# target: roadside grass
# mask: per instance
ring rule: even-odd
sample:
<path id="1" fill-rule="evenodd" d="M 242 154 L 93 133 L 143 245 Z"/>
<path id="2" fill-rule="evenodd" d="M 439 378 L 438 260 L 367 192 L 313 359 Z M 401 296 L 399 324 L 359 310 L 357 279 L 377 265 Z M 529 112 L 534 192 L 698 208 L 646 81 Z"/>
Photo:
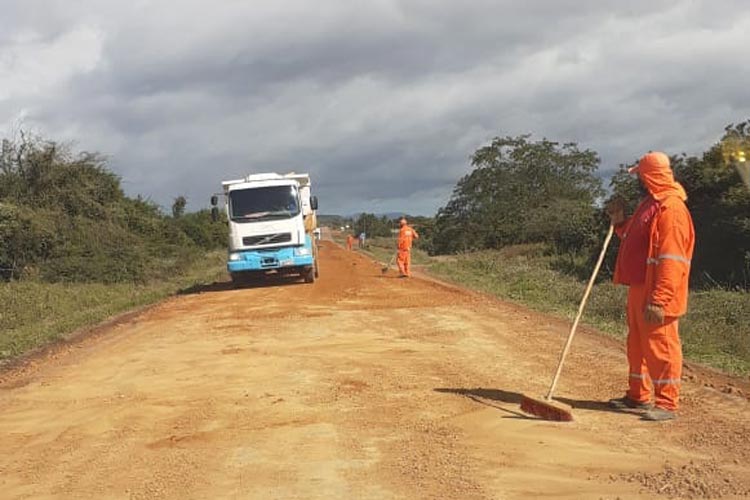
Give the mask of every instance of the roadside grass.
<path id="1" fill-rule="evenodd" d="M 359 251 L 371 257 L 376 260 L 385 264 L 389 262 L 396 252 L 396 236 L 390 238 L 386 237 L 377 237 L 366 240 L 366 245 L 365 249 L 359 249 L 355 241 L 355 250 Z M 416 247 L 412 251 L 412 264 L 415 266 L 428 266 L 432 264 L 433 260 L 426 252 Z M 340 245 L 345 246 L 345 237 L 340 234 L 334 234 L 334 240 Z"/>
<path id="2" fill-rule="evenodd" d="M 575 316 L 591 269 L 586 255 L 554 255 L 543 245 L 516 245 L 497 250 L 477 252 L 453 256 L 431 256 L 416 248 L 413 254 L 414 263 L 433 276 L 523 305 L 535 310 L 572 320 Z M 736 375 L 750 375 L 750 292 L 714 289 L 691 292 L 688 314 L 679 323 L 685 358 Z M 595 328 L 608 335 L 623 339 L 627 333 L 625 310 L 627 288 L 614 285 L 606 279 L 599 279 L 593 290 L 583 316 L 583 323 Z M 389 238 L 375 238 L 370 241 L 365 253 L 382 262 L 387 262 L 395 251 L 395 241 Z M 344 239 L 336 239 L 342 245 Z"/>
<path id="3" fill-rule="evenodd" d="M 226 253 L 222 251 L 213 251 L 187 265 L 180 274 L 144 284 L 58 283 L 53 284 L 36 281 L 18 281 L 0 284 L 0 364 L 23 353 L 61 338 L 82 327 L 93 325 L 121 312 L 156 302 L 190 286 L 214 281 L 223 275 Z"/>
<path id="4" fill-rule="evenodd" d="M 450 281 L 528 306 L 539 311 L 573 319 L 585 287 L 584 281 L 558 270 L 560 257 L 548 254 L 542 246 L 525 246 L 461 255 L 449 261 L 436 261 L 428 267 L 431 274 Z M 679 323 L 685 358 L 737 375 L 750 375 L 750 293 L 716 289 L 691 292 L 689 312 Z M 625 313 L 626 289 L 603 280 L 595 285 L 584 313 L 583 322 L 607 334 L 623 339 L 627 332 Z"/>

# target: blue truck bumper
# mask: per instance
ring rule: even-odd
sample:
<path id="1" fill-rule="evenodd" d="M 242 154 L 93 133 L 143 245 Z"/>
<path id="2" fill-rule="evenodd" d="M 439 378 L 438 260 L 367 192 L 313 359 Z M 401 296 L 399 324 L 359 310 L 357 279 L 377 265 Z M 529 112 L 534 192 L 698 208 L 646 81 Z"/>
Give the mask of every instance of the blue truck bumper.
<path id="1" fill-rule="evenodd" d="M 307 245 L 300 247 L 288 247 L 250 251 L 244 251 L 234 252 L 227 263 L 227 268 L 230 273 L 249 271 L 258 271 L 271 270 L 290 267 L 301 267 L 313 265 L 313 254 L 311 244 L 309 240 Z"/>

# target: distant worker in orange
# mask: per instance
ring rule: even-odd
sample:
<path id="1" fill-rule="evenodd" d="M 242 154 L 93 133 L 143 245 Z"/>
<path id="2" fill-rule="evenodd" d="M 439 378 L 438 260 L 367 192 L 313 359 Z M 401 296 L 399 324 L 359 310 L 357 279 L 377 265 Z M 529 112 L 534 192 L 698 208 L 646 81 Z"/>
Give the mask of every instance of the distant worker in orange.
<path id="1" fill-rule="evenodd" d="M 399 222 L 400 228 L 398 239 L 398 247 L 397 262 L 402 278 L 411 277 L 411 250 L 414 239 L 419 239 L 419 235 L 408 223 L 405 217 L 402 217 Z"/>
<path id="2" fill-rule="evenodd" d="M 353 235 L 352 234 L 348 234 L 346 240 L 347 250 L 351 251 L 353 250 L 353 246 L 355 239 Z"/>
<path id="3" fill-rule="evenodd" d="M 686 205 L 687 196 L 683 187 L 674 180 L 669 159 L 664 153 L 653 152 L 645 155 L 629 172 L 636 173 L 648 193 L 638 206 L 633 216 L 626 219 L 623 200 L 617 198 L 606 207 L 621 242 L 616 263 L 614 279 L 615 283 L 629 286 L 627 303 L 629 387 L 624 397 L 611 400 L 610 406 L 620 409 L 630 408 L 644 410 L 643 419 L 651 421 L 673 420 L 677 409 L 681 382 L 682 353 L 677 320 L 687 312 L 689 274 L 695 239 L 693 223 Z"/>

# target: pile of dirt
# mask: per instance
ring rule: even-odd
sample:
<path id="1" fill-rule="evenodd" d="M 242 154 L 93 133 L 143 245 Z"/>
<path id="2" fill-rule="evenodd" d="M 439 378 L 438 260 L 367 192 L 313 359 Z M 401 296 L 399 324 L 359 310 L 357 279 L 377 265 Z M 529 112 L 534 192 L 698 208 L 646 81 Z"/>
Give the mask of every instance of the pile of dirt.
<path id="1" fill-rule="evenodd" d="M 750 496 L 750 486 L 743 484 L 728 472 L 720 468 L 716 462 L 712 461 L 699 463 L 692 461 L 687 464 L 679 466 L 666 464 L 661 472 L 653 473 L 640 472 L 620 475 L 619 479 L 631 482 L 639 482 L 645 490 L 670 498 L 700 499 L 707 498 L 719 498 L 730 495 L 735 496 Z"/>

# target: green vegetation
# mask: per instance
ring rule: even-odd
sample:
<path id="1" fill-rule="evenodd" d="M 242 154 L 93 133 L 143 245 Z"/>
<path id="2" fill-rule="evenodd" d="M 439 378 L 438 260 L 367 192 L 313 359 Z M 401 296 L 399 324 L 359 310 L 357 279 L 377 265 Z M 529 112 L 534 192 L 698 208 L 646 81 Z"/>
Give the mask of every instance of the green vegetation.
<path id="1" fill-rule="evenodd" d="M 393 240 L 393 245 L 395 248 L 395 239 L 399 229 L 399 221 L 400 217 L 391 217 L 384 215 L 380 217 L 370 213 L 362 213 L 355 220 L 352 227 L 351 232 L 355 237 L 364 231 L 369 240 L 384 238 Z M 427 251 L 431 251 L 433 243 L 433 239 L 435 224 L 434 218 L 429 217 L 405 215 L 409 223 L 419 234 L 420 238 L 414 242 L 415 247 Z"/>
<path id="2" fill-rule="evenodd" d="M 389 237 L 381 237 L 370 239 L 367 243 L 366 248 L 363 252 L 380 262 L 387 263 L 396 254 L 396 235 Z M 426 251 L 420 249 L 415 247 L 412 252 L 412 264 L 416 266 L 429 266 L 433 261 Z M 345 243 L 345 239 L 340 237 L 335 239 L 343 246 Z"/>
<path id="3" fill-rule="evenodd" d="M 85 325 L 99 321 L 112 314 L 157 300 L 196 280 L 216 278 L 220 268 L 215 249 L 225 247 L 227 225 L 213 223 L 208 209 L 186 214 L 187 201 L 182 195 L 175 198 L 171 216 L 165 215 L 157 205 L 140 197 L 130 198 L 124 194 L 118 177 L 107 169 L 105 159 L 96 153 L 75 153 L 58 143 L 21 135 L 20 141 L 3 140 L 0 155 L 0 303 L 0 359 L 14 356 Z"/>
<path id="4" fill-rule="evenodd" d="M 507 246 L 500 250 L 489 250 L 456 256 L 447 261 L 435 261 L 429 267 L 429 272 L 441 278 L 509 300 L 526 305 L 539 311 L 573 319 L 586 284 L 582 281 L 557 269 L 561 257 L 548 252 L 544 245 Z M 680 328 L 685 357 L 731 373 L 745 375 L 750 374 L 750 293 L 717 289 L 691 292 L 689 313 L 682 319 Z M 584 322 L 610 335 L 624 338 L 627 329 L 625 315 L 626 288 L 617 286 L 608 281 L 602 281 L 595 286 L 584 314 Z"/>
<path id="5" fill-rule="evenodd" d="M 431 252 L 445 254 L 486 249 L 498 249 L 508 245 L 532 243 L 545 243 L 553 247 L 556 253 L 576 256 L 588 253 L 589 260 L 583 262 L 586 269 L 594 258 L 609 221 L 601 213 L 603 192 L 596 174 L 600 160 L 594 151 L 578 149 L 576 144 L 560 144 L 546 140 L 530 141 L 529 136 L 495 138 L 490 144 L 477 150 L 472 157 L 473 171 L 459 181 L 448 204 L 437 212 Z M 675 176 L 688 191 L 688 203 L 696 228 L 696 248 L 692 268 L 691 282 L 694 287 L 708 289 L 718 286 L 733 289 L 750 289 L 750 196 L 737 171 L 728 164 L 724 145 L 727 140 L 750 141 L 750 121 L 727 127 L 722 140 L 700 156 L 675 156 L 671 158 Z M 611 182 L 613 194 L 624 198 L 633 210 L 642 195 L 638 181 L 627 173 L 626 166 L 622 166 Z M 577 276 L 582 269 L 571 269 Z M 611 252 L 610 264 L 615 252 Z"/>
<path id="6" fill-rule="evenodd" d="M 101 283 L 48 283 L 26 280 L 0 284 L 0 303 L 4 304 L 0 317 L 0 363 L 32 349 L 63 337 L 68 333 L 89 325 L 93 325 L 121 312 L 156 302 L 177 292 L 200 284 L 212 282 L 224 276 L 226 252 L 214 251 L 196 260 L 182 274 L 162 280 L 154 280 L 146 284 L 126 283 L 105 284 Z"/>
<path id="7" fill-rule="evenodd" d="M 689 195 L 688 203 L 696 230 L 696 246 L 692 269 L 691 282 L 694 286 L 712 287 L 718 284 L 726 287 L 750 289 L 750 194 L 742 183 L 738 172 L 727 164 L 723 149 L 724 141 L 728 138 L 738 137 L 746 141 L 750 139 L 750 121 L 736 126 L 727 127 L 723 140 L 698 157 L 676 156 L 671 159 L 676 178 L 683 184 Z M 637 180 L 630 177 L 624 170 L 613 178 L 612 185 L 615 193 L 623 197 L 632 207 L 640 196 Z"/>
<path id="8" fill-rule="evenodd" d="M 368 238 L 387 237 L 391 235 L 398 227 L 398 222 L 384 215 L 379 217 L 371 213 L 361 213 L 355 220 L 352 227 L 352 232 L 355 237 L 364 232 Z"/>
<path id="9" fill-rule="evenodd" d="M 585 279 L 571 275 L 568 269 L 585 267 L 588 256 L 553 253 L 547 243 L 506 246 L 499 250 L 487 250 L 450 256 L 429 256 L 426 252 L 416 249 L 413 254 L 414 264 L 430 274 L 450 282 L 487 293 L 549 314 L 573 319 L 585 288 Z M 715 289 L 708 291 L 695 291 L 691 293 L 689 314 L 680 321 L 685 358 L 735 374 L 750 375 L 750 293 Z M 582 322 L 610 335 L 623 339 L 627 332 L 625 313 L 626 288 L 614 285 L 608 280 L 601 280 L 593 289 Z M 366 253 L 381 262 L 387 262 L 393 254 L 394 239 L 379 238 L 371 241 Z"/>
<path id="10" fill-rule="evenodd" d="M 318 225 L 322 227 L 325 226 L 333 228 L 340 228 L 352 223 L 350 219 L 337 215 L 325 214 L 317 214 Z"/>
<path id="11" fill-rule="evenodd" d="M 500 247 L 517 243 L 548 242 L 564 252 L 590 245 L 596 240 L 598 228 L 594 203 L 603 195 L 601 182 L 595 174 L 599 161 L 598 155 L 590 150 L 581 151 L 575 144 L 559 144 L 548 140 L 530 141 L 528 136 L 496 138 L 489 145 L 478 149 L 473 155 L 471 161 L 474 170 L 459 181 L 450 200 L 437 214 L 433 247 L 434 253 L 450 253 Z"/>
<path id="12" fill-rule="evenodd" d="M 207 250 L 224 246 L 226 241 L 226 225 L 212 223 L 208 210 L 189 214 L 184 213 L 186 200 L 181 196 L 176 199 L 172 217 L 165 215 L 158 206 L 139 197 L 131 199 L 124 194 L 118 176 L 107 170 L 104 158 L 94 153 L 74 153 L 57 143 L 23 136 L 20 142 L 3 141 L 0 156 L 0 271 L 5 279 L 37 279 L 46 282 L 144 283 L 180 274 Z"/>
<path id="13" fill-rule="evenodd" d="M 437 276 L 551 313 L 573 317 L 610 220 L 601 211 L 603 192 L 595 174 L 600 160 L 592 150 L 580 151 L 575 144 L 560 144 L 546 140 L 530 141 L 528 135 L 515 138 L 498 138 L 472 155 L 473 171 L 459 181 L 448 204 L 437 212 L 431 252 L 457 255 L 433 260 L 428 269 Z M 726 128 L 723 139 L 699 157 L 673 156 L 671 160 L 676 177 L 688 191 L 688 204 L 694 220 L 697 241 L 691 276 L 692 288 L 689 311 L 680 326 L 686 357 L 737 374 L 750 374 L 750 194 L 728 159 L 726 143 L 747 143 L 750 139 L 750 121 Z M 605 332 L 621 337 L 625 332 L 625 290 L 610 283 L 617 245 L 615 241 L 588 305 L 585 321 Z M 622 166 L 611 182 L 613 195 L 624 198 L 631 212 L 643 194 L 638 181 L 627 173 L 627 166 Z"/>

